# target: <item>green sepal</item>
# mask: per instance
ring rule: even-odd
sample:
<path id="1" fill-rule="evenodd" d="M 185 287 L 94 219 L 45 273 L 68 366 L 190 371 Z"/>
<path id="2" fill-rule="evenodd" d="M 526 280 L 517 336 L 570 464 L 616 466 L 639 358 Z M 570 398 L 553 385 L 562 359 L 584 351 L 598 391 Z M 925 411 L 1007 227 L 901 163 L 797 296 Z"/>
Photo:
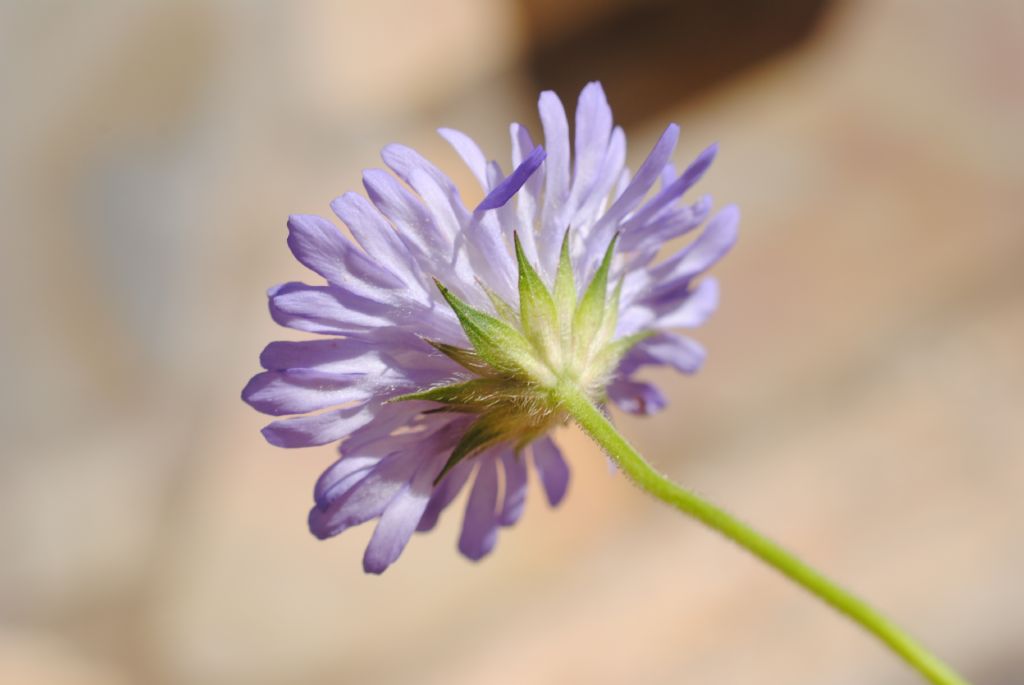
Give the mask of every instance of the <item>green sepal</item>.
<path id="1" fill-rule="evenodd" d="M 593 342 L 593 346 L 599 348 L 605 345 L 614 335 L 618 319 L 619 308 L 624 281 L 624 277 L 621 277 L 612 292 L 612 294 L 605 308 L 601 324 Z"/>
<path id="2" fill-rule="evenodd" d="M 421 338 L 428 344 L 466 369 L 479 375 L 486 376 L 493 373 L 493 369 L 485 362 L 480 357 L 475 350 L 466 349 L 438 341 Z"/>
<path id="3" fill-rule="evenodd" d="M 449 410 L 479 413 L 488 407 L 507 399 L 507 382 L 501 379 L 491 378 L 478 378 L 467 381 L 433 388 L 425 390 L 398 396 L 390 400 L 391 402 L 421 400 L 436 402 L 448 405 Z"/>
<path id="4" fill-rule="evenodd" d="M 617 233 L 609 243 L 601 263 L 594 275 L 577 308 L 573 320 L 572 334 L 577 347 L 577 363 L 584 363 L 589 355 L 589 349 L 597 334 L 602 324 L 607 306 L 608 275 L 618 237 Z"/>
<path id="5" fill-rule="evenodd" d="M 577 295 L 574 275 L 570 255 L 570 230 L 566 229 L 560 251 L 560 256 L 555 278 L 553 297 L 558 320 L 559 332 L 564 357 L 568 358 L 571 352 L 572 338 L 572 322 L 577 303 Z"/>
<path id="6" fill-rule="evenodd" d="M 614 369 L 625 354 L 637 344 L 657 334 L 655 330 L 645 330 L 616 340 L 604 346 L 597 351 L 591 364 L 595 369 Z"/>
<path id="7" fill-rule="evenodd" d="M 508 323 L 472 307 L 460 299 L 435 279 L 436 284 L 443 296 L 455 313 L 467 337 L 480 358 L 497 372 L 512 375 L 525 374 L 537 381 L 549 381 L 552 374 L 543 364 L 538 361 L 530 343 L 521 333 Z"/>
<path id="8" fill-rule="evenodd" d="M 505 435 L 498 422 L 492 417 L 486 415 L 481 417 L 471 424 L 455 447 L 441 471 L 432 483 L 436 486 L 452 468 L 464 459 L 470 457 L 501 440 Z"/>
<path id="9" fill-rule="evenodd" d="M 518 269 L 518 282 L 520 302 L 520 321 L 524 335 L 534 346 L 538 353 L 545 357 L 552 366 L 559 366 L 561 350 L 555 304 L 549 291 L 525 256 L 517 232 L 513 236 Z"/>
<path id="10" fill-rule="evenodd" d="M 518 321 L 517 314 L 514 308 L 478 278 L 477 283 L 488 297 L 499 318 L 513 325 L 517 325 Z"/>

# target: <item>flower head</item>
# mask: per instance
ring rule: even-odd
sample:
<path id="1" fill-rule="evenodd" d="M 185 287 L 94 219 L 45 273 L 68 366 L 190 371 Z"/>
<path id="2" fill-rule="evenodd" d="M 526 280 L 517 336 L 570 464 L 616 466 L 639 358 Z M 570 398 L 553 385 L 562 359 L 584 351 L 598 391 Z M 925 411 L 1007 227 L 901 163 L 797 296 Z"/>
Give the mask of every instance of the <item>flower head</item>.
<path id="1" fill-rule="evenodd" d="M 712 204 L 707 196 L 687 205 L 680 198 L 707 170 L 717 149 L 710 146 L 678 176 L 670 162 L 679 128 L 671 124 L 633 176 L 625 166 L 625 136 L 613 121 L 602 87 L 591 82 L 579 94 L 572 156 L 566 114 L 555 93 L 543 92 L 538 100 L 545 147 L 536 146 L 524 126 L 511 124 L 513 170 L 508 176 L 467 135 L 446 128 L 440 131 L 473 173 L 486 196 L 474 210 L 467 210 L 450 178 L 410 148 L 389 144 L 381 154 L 390 171 L 368 170 L 362 175 L 368 198 L 348 192 L 331 205 L 354 239 L 350 240 L 329 220 L 316 216 L 290 216 L 288 244 L 298 260 L 326 280 L 326 284 L 285 283 L 269 291 L 271 315 L 281 325 L 327 336 L 313 341 L 270 343 L 261 356 L 262 371 L 246 385 L 242 397 L 257 410 L 283 417 L 263 429 L 268 442 L 287 448 L 339 442 L 340 457 L 317 481 L 308 525 L 322 539 L 372 519 L 380 519 L 364 556 L 364 569 L 380 573 L 397 559 L 413 532 L 431 530 L 443 509 L 471 482 L 458 549 L 474 560 L 493 550 L 499 527 L 514 525 L 523 510 L 531 460 L 551 506 L 565 495 L 569 471 L 549 432 L 566 419 L 559 405 L 559 388 L 568 383 L 598 403 L 612 402 L 627 413 L 652 414 L 666 404 L 657 388 L 634 377 L 644 365 L 669 366 L 684 373 L 694 373 L 705 358 L 701 346 L 673 330 L 701 325 L 717 305 L 717 282 L 701 275 L 733 245 L 739 214 L 732 206 L 719 211 L 687 247 L 654 264 L 663 244 L 703 225 Z"/>

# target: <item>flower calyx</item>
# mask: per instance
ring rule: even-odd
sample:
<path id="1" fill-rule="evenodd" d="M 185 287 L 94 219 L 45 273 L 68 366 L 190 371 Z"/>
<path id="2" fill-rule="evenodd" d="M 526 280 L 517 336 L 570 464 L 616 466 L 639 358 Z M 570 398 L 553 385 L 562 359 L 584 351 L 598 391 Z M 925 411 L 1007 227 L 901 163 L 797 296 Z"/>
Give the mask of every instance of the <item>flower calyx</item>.
<path id="1" fill-rule="evenodd" d="M 624 354 L 653 331 L 615 339 L 622 280 L 609 292 L 609 275 L 618 235 L 612 238 L 599 265 L 582 294 L 578 295 L 570 254 L 570 234 L 566 230 L 552 287 L 548 287 L 525 255 L 517 234 L 513 238 L 518 269 L 519 311 L 485 288 L 494 308 L 494 315 L 470 306 L 435 279 L 439 291 L 457 317 L 472 349 L 467 349 L 432 340 L 425 341 L 474 375 L 469 379 L 396 397 L 393 401 L 426 400 L 442 405 L 433 411 L 449 411 L 478 415 L 453 451 L 435 483 L 459 462 L 499 442 L 512 441 L 518 450 L 566 419 L 560 399 L 567 384 L 580 390 L 595 401 L 602 401 L 606 384 Z"/>

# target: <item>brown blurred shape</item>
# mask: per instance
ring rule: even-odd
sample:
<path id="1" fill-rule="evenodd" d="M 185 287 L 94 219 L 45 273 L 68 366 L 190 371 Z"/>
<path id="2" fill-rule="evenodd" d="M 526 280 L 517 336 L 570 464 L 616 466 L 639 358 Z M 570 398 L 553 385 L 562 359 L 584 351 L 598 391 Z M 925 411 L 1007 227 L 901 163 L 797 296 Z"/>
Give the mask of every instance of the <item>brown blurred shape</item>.
<path id="1" fill-rule="evenodd" d="M 627 126 L 637 123 L 777 54 L 796 46 L 811 33 L 830 3 L 826 0 L 783 0 L 775 3 L 758 0 L 620 0 L 552 2 L 545 0 L 518 0 L 525 18 L 528 51 L 524 63 L 537 88 L 564 93 L 577 92 L 587 80 L 600 80 L 615 106 L 616 121 Z"/>

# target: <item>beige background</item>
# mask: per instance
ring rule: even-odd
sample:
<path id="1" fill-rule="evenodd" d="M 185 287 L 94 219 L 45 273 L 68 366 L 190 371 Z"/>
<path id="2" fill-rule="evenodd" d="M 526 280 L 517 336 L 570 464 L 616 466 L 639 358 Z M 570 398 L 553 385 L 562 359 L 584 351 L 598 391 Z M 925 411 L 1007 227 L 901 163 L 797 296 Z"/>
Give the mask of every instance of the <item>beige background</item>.
<path id="1" fill-rule="evenodd" d="M 327 212 L 330 199 L 353 187 L 387 141 L 405 141 L 440 163 L 468 190 L 474 184 L 432 129 L 443 124 L 467 130 L 504 162 L 508 121 L 533 123 L 537 87 L 524 68 L 531 30 L 514 2 L 465 0 L 263 4 L 226 0 L 204 3 L 24 2 L 0 6 L 0 140 L 2 371 L 0 390 L 0 682 L 54 684 L 505 683 L 892 684 L 921 682 L 878 645 L 734 548 L 634 491 L 575 432 L 565 436 L 574 476 L 566 503 L 552 513 L 534 491 L 525 516 L 484 563 L 472 565 L 454 552 L 460 511 L 450 510 L 437 531 L 414 539 L 400 562 L 382 577 L 363 576 L 359 564 L 368 529 L 319 544 L 304 529 L 313 480 L 333 456 L 330 447 L 286 453 L 261 441 L 262 418 L 237 399 L 264 343 L 285 336 L 265 315 L 264 288 L 304 274 L 283 246 L 288 212 Z M 667 120 L 683 125 L 680 163 L 715 139 L 723 149 L 703 188 L 743 208 L 742 241 L 717 271 L 723 286 L 722 309 L 698 336 L 711 353 L 698 377 L 656 376 L 673 403 L 663 415 L 620 423 L 651 460 L 682 482 L 714 498 L 864 594 L 980 684 L 1024 682 L 1024 225 L 1020 205 L 1024 182 L 1024 12 L 1019 2 L 874 1 L 832 6 L 808 40 L 630 127 L 630 158 L 635 166 Z"/>

